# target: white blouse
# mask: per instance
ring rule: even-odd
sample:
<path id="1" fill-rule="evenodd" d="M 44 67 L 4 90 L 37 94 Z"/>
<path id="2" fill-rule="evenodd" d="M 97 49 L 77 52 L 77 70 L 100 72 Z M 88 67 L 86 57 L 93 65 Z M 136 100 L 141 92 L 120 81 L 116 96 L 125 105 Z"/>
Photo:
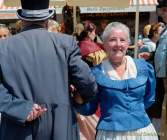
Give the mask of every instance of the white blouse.
<path id="1" fill-rule="evenodd" d="M 110 79 L 115 80 L 123 80 L 132 78 L 136 78 L 137 74 L 137 71 L 136 66 L 132 58 L 133 57 L 127 56 L 125 56 L 127 61 L 126 65 L 126 69 L 124 74 L 123 77 L 124 78 L 119 77 L 117 73 L 112 66 L 112 64 L 108 61 L 110 60 L 106 59 L 102 62 L 102 67 L 103 73 L 107 75 Z"/>

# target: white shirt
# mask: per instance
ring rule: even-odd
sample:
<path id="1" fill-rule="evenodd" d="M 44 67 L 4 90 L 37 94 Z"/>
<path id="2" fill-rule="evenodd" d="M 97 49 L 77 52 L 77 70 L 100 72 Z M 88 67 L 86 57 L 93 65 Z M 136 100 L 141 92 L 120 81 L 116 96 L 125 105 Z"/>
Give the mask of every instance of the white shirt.
<path id="1" fill-rule="evenodd" d="M 123 80 L 132 78 L 136 78 L 137 74 L 137 71 L 136 66 L 132 58 L 133 57 L 127 56 L 125 56 L 127 61 L 126 65 L 126 69 L 124 74 L 122 78 L 118 76 L 117 72 L 115 70 L 112 66 L 112 65 L 109 61 L 108 59 L 104 60 L 102 63 L 102 65 L 103 73 L 107 75 L 110 79 L 115 80 Z"/>

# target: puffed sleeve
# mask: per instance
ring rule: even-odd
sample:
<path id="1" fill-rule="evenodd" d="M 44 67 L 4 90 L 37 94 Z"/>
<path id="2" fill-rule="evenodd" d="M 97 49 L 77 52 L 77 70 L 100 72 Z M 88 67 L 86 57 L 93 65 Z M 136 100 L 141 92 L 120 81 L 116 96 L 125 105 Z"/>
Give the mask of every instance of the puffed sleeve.
<path id="1" fill-rule="evenodd" d="M 144 97 L 144 102 L 145 108 L 147 108 L 151 106 L 155 101 L 155 94 L 156 82 L 154 70 L 153 66 L 151 64 L 147 63 L 148 73 L 148 79 L 146 85 L 146 93 Z"/>
<path id="2" fill-rule="evenodd" d="M 105 54 L 104 50 L 101 49 L 101 50 L 96 51 L 87 55 L 85 58 L 88 62 L 92 62 L 93 66 L 95 66 L 101 63 L 106 57 L 106 52 Z"/>

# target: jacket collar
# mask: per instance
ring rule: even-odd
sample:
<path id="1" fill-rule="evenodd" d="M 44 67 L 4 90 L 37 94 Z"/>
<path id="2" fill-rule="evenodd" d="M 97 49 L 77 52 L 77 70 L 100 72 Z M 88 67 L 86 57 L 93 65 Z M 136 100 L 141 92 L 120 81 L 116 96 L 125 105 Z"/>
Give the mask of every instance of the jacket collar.
<path id="1" fill-rule="evenodd" d="M 36 24 L 32 24 L 32 25 L 24 27 L 21 31 L 21 32 L 34 29 L 45 29 L 45 28 L 41 26 Z"/>

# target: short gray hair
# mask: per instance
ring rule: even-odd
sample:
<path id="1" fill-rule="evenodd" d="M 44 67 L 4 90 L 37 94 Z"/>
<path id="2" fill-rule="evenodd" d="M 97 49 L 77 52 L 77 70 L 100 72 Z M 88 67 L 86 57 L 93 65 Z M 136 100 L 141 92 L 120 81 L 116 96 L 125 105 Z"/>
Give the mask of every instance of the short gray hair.
<path id="1" fill-rule="evenodd" d="M 111 23 L 107 25 L 103 33 L 102 38 L 104 42 L 106 41 L 110 34 L 111 34 L 112 30 L 117 29 L 122 30 L 127 36 L 128 42 L 130 42 L 130 31 L 128 27 L 124 24 L 120 22 L 111 22 Z"/>

